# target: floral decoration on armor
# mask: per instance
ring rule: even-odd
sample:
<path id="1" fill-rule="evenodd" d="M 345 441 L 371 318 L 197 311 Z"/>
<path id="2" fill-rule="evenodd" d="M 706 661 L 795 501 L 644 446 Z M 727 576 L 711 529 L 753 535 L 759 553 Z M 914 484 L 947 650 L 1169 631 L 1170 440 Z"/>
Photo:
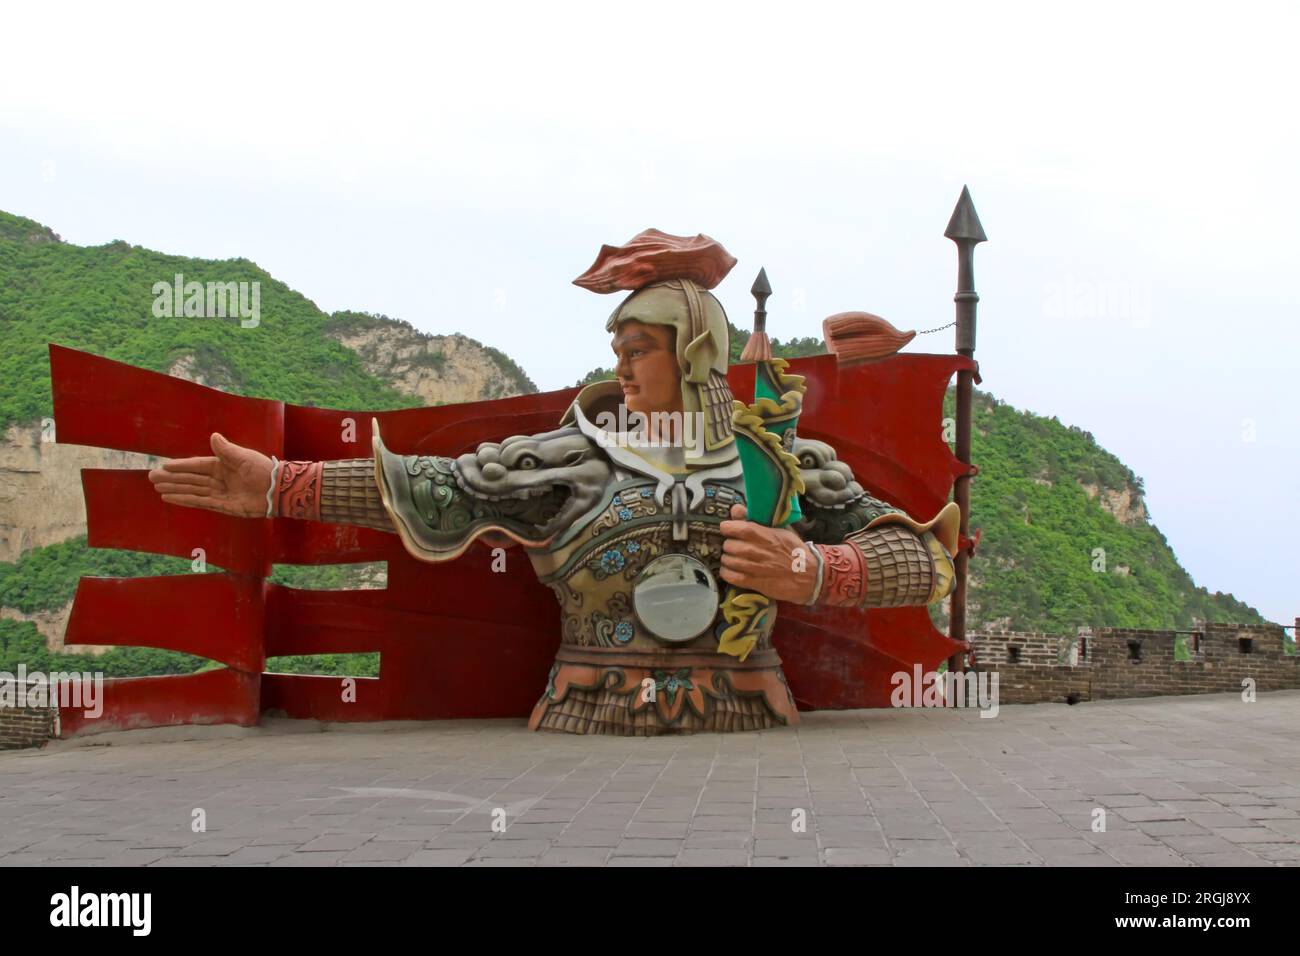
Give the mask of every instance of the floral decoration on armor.
<path id="1" fill-rule="evenodd" d="M 595 537 L 623 523 L 637 519 L 655 516 L 660 513 L 660 509 L 653 496 L 653 488 L 627 489 L 614 495 L 605 513 L 590 525 L 590 536 Z"/>
<path id="2" fill-rule="evenodd" d="M 583 564 L 598 581 L 620 573 L 628 580 L 633 579 L 648 562 L 662 553 L 665 534 L 662 528 L 649 527 L 636 530 L 627 535 L 617 537 L 604 541 Z"/>

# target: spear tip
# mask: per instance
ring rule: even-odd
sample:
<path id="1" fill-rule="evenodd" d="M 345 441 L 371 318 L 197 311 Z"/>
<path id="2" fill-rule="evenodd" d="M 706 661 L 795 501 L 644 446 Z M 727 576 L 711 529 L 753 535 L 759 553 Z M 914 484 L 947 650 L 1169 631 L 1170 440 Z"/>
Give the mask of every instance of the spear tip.
<path id="1" fill-rule="evenodd" d="M 943 236 L 956 241 L 971 241 L 975 243 L 988 241 L 972 201 L 968 187 L 964 185 L 961 195 L 955 207 L 948 225 Z"/>
<path id="2" fill-rule="evenodd" d="M 765 298 L 771 295 L 772 290 L 764 268 L 760 268 L 751 290 L 751 294 L 756 298 Z"/>

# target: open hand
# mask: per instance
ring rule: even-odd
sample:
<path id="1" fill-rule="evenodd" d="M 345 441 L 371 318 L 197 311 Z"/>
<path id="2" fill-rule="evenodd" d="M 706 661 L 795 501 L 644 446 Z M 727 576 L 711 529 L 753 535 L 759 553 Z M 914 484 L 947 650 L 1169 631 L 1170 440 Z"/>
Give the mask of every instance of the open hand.
<path id="1" fill-rule="evenodd" d="M 745 505 L 733 504 L 730 520 L 721 521 L 720 528 L 725 537 L 720 574 L 723 580 L 738 587 L 764 594 L 771 598 L 803 604 L 811 599 L 816 583 L 817 558 L 810 553 L 810 546 L 789 528 L 771 528 L 748 520 Z"/>
<path id="2" fill-rule="evenodd" d="M 201 508 L 239 517 L 265 517 L 267 512 L 267 494 L 271 479 L 272 459 L 257 451 L 234 444 L 215 431 L 211 437 L 211 446 L 216 457 L 197 457 L 169 460 L 149 472 L 149 478 L 164 501 L 170 504 Z"/>

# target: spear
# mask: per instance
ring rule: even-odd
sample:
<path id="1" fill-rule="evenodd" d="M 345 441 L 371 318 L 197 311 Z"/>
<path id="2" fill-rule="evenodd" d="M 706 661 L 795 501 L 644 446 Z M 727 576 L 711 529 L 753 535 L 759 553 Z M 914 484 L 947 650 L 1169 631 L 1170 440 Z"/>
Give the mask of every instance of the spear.
<path id="1" fill-rule="evenodd" d="M 751 434 L 744 434 L 738 448 L 746 480 L 749 520 L 774 527 L 782 527 L 802 518 L 797 494 L 803 490 L 795 458 L 783 461 L 777 453 L 779 448 L 792 449 L 805 386 L 804 377 L 788 374 L 784 360 L 773 358 L 765 326 L 767 314 L 765 306 L 772 290 L 763 267 L 757 275 L 751 291 L 756 301 L 753 330 L 740 359 L 755 362 L 754 413 L 762 409 L 758 419 L 749 424 L 779 438 L 778 445 L 764 450 Z M 786 397 L 791 391 L 798 393 L 786 403 Z"/>
<path id="2" fill-rule="evenodd" d="M 741 358 L 755 363 L 754 404 L 734 403 L 733 428 L 745 486 L 745 504 L 748 520 L 770 527 L 784 527 L 802 518 L 798 496 L 805 490 L 797 459 L 791 452 L 805 388 L 804 377 L 787 373 L 785 360 L 773 357 L 765 328 L 766 302 L 772 291 L 765 270 L 761 269 L 751 290 L 756 300 L 754 327 Z M 720 605 L 725 624 L 718 633 L 719 651 L 744 661 L 761 636 L 770 629 L 773 602 L 765 595 L 728 585 Z"/>
<path id="3" fill-rule="evenodd" d="M 958 255 L 958 282 L 955 297 L 956 352 L 973 359 L 976 337 L 976 311 L 979 297 L 974 288 L 973 263 L 975 245 L 987 240 L 967 187 L 965 185 L 944 234 L 956 244 Z M 951 600 L 949 638 L 966 644 L 966 609 L 969 551 L 964 545 L 969 533 L 970 491 L 970 468 L 956 478 L 953 495 L 960 509 L 959 552 L 954 556 L 955 584 Z M 965 464 L 971 465 L 972 401 L 973 370 L 959 370 L 956 391 L 956 457 Z M 965 654 L 959 651 L 948 660 L 949 672 L 965 671 Z"/>
<path id="4" fill-rule="evenodd" d="M 761 268 L 750 290 L 756 301 L 754 316 L 754 328 L 741 354 L 741 361 L 765 361 L 772 359 L 771 346 L 765 328 L 767 314 L 765 306 L 772 291 L 764 268 Z"/>

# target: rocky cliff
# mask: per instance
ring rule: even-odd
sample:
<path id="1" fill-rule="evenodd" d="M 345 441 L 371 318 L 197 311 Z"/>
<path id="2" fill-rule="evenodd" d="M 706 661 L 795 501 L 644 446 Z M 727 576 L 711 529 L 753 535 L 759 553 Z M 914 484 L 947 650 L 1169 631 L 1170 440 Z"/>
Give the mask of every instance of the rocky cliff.
<path id="1" fill-rule="evenodd" d="M 462 403 L 535 393 L 537 388 L 514 362 L 502 353 L 463 335 L 431 335 L 420 332 L 407 323 L 362 313 L 335 313 L 326 328 L 326 334 L 356 353 L 369 373 L 386 382 L 403 394 L 419 398 L 423 405 Z"/>

